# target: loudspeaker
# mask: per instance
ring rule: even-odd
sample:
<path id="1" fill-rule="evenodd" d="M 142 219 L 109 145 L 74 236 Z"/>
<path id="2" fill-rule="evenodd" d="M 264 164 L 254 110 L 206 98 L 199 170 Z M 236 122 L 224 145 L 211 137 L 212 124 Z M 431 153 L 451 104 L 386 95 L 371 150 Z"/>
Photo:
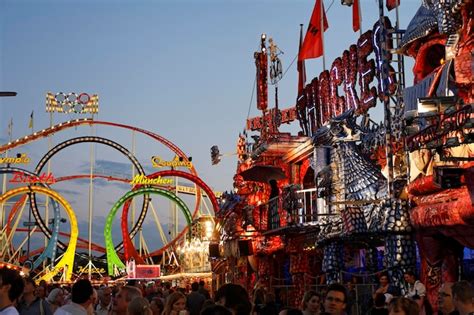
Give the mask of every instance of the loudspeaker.
<path id="1" fill-rule="evenodd" d="M 209 244 L 209 257 L 213 258 L 217 258 L 220 257 L 219 246 L 219 244 Z"/>
<path id="2" fill-rule="evenodd" d="M 238 246 L 240 254 L 240 256 L 249 256 L 253 255 L 253 249 L 251 240 L 239 240 L 238 242 Z"/>

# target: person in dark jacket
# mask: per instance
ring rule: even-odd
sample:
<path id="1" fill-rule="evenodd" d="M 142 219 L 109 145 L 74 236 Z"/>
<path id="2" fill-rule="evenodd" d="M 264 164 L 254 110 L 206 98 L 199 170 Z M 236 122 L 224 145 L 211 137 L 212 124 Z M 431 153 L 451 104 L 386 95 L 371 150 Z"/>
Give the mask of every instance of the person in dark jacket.
<path id="1" fill-rule="evenodd" d="M 202 306 L 205 300 L 206 300 L 205 296 L 198 292 L 199 288 L 199 286 L 198 282 L 193 282 L 191 286 L 192 291 L 191 293 L 187 295 L 186 302 L 186 307 L 189 311 L 191 315 L 197 315 L 201 312 Z"/>

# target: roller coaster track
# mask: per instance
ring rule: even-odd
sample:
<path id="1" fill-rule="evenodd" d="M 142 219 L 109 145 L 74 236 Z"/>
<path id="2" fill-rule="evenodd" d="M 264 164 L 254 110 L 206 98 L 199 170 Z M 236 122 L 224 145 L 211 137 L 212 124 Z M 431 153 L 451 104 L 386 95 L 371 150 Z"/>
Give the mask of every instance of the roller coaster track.
<path id="1" fill-rule="evenodd" d="M 7 143 L 7 144 L 0 146 L 0 153 L 4 152 L 11 149 L 16 148 L 39 139 L 47 137 L 61 131 L 79 126 L 88 125 L 102 125 L 121 128 L 131 130 L 148 136 L 160 142 L 173 151 L 176 155 L 184 160 L 184 161 L 189 162 L 188 156 L 170 141 L 150 131 L 128 125 L 102 121 L 95 121 L 89 118 L 84 119 L 77 119 L 58 124 Z M 186 233 L 188 227 L 185 227 L 177 237 L 163 248 L 150 254 L 149 256 L 153 256 L 161 254 L 164 250 L 173 244 L 178 239 Z M 198 211 L 202 196 L 201 191 L 202 185 L 197 185 L 196 190 L 196 207 L 192 216 L 194 218 Z M 211 201 L 215 211 L 217 209 L 214 195 L 210 189 L 207 194 Z M 125 180 L 110 176 L 94 175 L 97 178 L 104 178 L 110 180 L 118 180 L 125 181 Z M 46 236 L 51 237 L 51 233 L 45 224 L 39 226 L 41 227 Z M 77 175 L 77 177 L 71 176 L 67 176 L 60 179 L 64 180 L 78 178 L 83 175 Z M 131 231 L 132 237 L 139 229 L 138 223 Z M 194 165 L 190 169 L 191 173 L 198 178 Z M 128 205 L 124 207 L 124 212 L 128 213 Z M 116 250 L 119 250 L 123 245 L 123 243 L 117 246 Z M 130 240 L 130 236 L 127 232 L 128 239 Z M 84 177 L 90 177 L 90 175 L 84 175 Z M 36 220 L 42 221 L 41 217 Z M 61 244 L 62 248 L 64 249 L 64 244 Z M 184 172 L 182 173 L 189 174 Z"/>
<path id="2" fill-rule="evenodd" d="M 182 157 L 184 161 L 189 162 L 187 155 L 178 147 L 175 144 L 163 137 L 147 130 L 128 125 L 103 121 L 98 121 L 88 118 L 78 119 L 66 121 L 34 133 L 9 142 L 5 145 L 0 146 L 0 153 L 4 152 L 11 149 L 16 148 L 39 139 L 44 138 L 64 130 L 79 126 L 88 125 L 102 125 L 126 129 L 134 131 L 146 135 L 163 144 L 174 152 L 177 156 Z M 201 189 L 197 186 L 196 191 L 197 200 L 196 201 L 196 209 L 193 214 L 193 218 L 197 214 L 201 200 Z M 45 226 L 40 224 L 40 227 L 45 234 L 49 237 L 49 231 Z M 131 231 L 132 235 L 135 235 L 139 229 L 138 223 Z M 194 166 L 191 166 L 190 170 L 193 175 L 198 176 Z M 117 246 L 117 250 L 121 249 L 123 245 L 123 242 Z M 65 245 L 59 242 L 59 246 L 64 249 Z M 35 218 L 38 220 L 42 221 L 42 218 Z M 185 233 L 187 228 L 186 226 L 184 231 Z"/>

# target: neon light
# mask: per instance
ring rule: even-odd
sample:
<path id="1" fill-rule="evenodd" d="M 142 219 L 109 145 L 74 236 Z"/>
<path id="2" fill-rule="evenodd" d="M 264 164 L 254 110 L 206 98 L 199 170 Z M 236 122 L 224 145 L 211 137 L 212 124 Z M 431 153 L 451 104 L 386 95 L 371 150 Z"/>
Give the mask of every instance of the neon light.
<path id="1" fill-rule="evenodd" d="M 27 164 L 31 162 L 30 158 L 24 153 L 16 157 L 0 157 L 0 164 Z"/>
<path id="2" fill-rule="evenodd" d="M 89 271 L 89 270 L 88 266 L 78 266 L 77 273 L 81 274 L 82 273 L 88 273 Z M 91 270 L 91 273 L 96 274 L 105 274 L 106 272 L 107 271 L 103 268 L 95 268 Z"/>
<path id="3" fill-rule="evenodd" d="M 150 178 L 144 175 L 136 175 L 130 183 L 132 185 L 166 185 L 171 184 L 173 183 L 173 179 L 159 177 L 155 178 Z"/>
<path id="4" fill-rule="evenodd" d="M 104 232 L 105 243 L 107 256 L 108 274 L 111 275 L 117 274 L 116 269 L 125 270 L 126 267 L 119 257 L 114 247 L 112 239 L 112 223 L 119 208 L 128 200 L 139 195 L 150 194 L 157 194 L 165 197 L 175 202 L 182 211 L 185 217 L 188 226 L 190 226 L 192 221 L 192 215 L 184 201 L 172 193 L 158 188 L 149 187 L 145 187 L 127 193 L 116 202 L 110 211 L 107 217 Z M 123 234 L 126 231 L 122 231 Z"/>
<path id="5" fill-rule="evenodd" d="M 52 174 L 53 173 L 47 173 L 49 174 L 44 173 L 40 176 L 28 175 L 24 174 L 21 172 L 17 172 L 13 173 L 13 178 L 8 181 L 11 183 L 24 183 L 31 184 L 35 183 L 52 184 L 56 183 L 56 180 Z"/>
<path id="6" fill-rule="evenodd" d="M 98 95 L 94 93 L 91 97 L 88 93 L 80 93 L 79 95 L 73 92 L 69 93 L 65 93 L 61 92 L 55 94 L 48 92 L 46 95 L 46 112 L 77 113 L 98 113 Z"/>
<path id="7" fill-rule="evenodd" d="M 177 156 L 172 160 L 170 161 L 166 161 L 161 159 L 161 157 L 157 156 L 153 156 L 151 159 L 153 167 L 155 168 L 166 167 L 174 167 L 172 168 L 181 167 L 185 167 L 190 169 L 194 166 L 191 164 L 193 163 L 188 160 L 184 160 L 184 159 Z"/>
<path id="8" fill-rule="evenodd" d="M 217 200 L 209 186 L 205 183 L 197 176 L 186 172 L 175 170 L 167 170 L 163 171 L 159 171 L 148 176 L 152 178 L 160 176 L 176 176 L 184 178 L 194 182 L 197 186 L 196 192 L 202 188 L 209 198 L 215 212 L 218 212 L 219 208 Z M 125 260 L 128 260 L 133 257 L 137 263 L 144 263 L 143 259 L 136 250 L 131 240 L 128 230 L 128 220 L 129 202 L 124 205 L 121 221 Z M 160 255 L 169 247 L 173 245 L 174 241 L 172 241 L 160 249 L 149 254 L 148 257 Z M 180 239 L 186 232 L 186 228 L 184 228 L 174 240 Z M 196 209 L 199 209 L 200 200 L 196 200 Z M 193 213 L 193 218 L 196 214 L 197 210 Z M 200 194 L 196 195 L 200 197 Z"/>
<path id="9" fill-rule="evenodd" d="M 70 238 L 68 246 L 63 256 L 53 269 L 40 278 L 46 281 L 50 281 L 61 269 L 65 270 L 66 280 L 71 280 L 72 272 L 74 261 L 74 257 L 78 235 L 78 227 L 76 217 L 72 208 L 66 200 L 61 195 L 50 189 L 38 186 L 27 186 L 11 190 L 0 196 L 0 203 L 4 202 L 9 199 L 15 196 L 26 193 L 41 193 L 50 197 L 58 201 L 64 208 L 68 215 L 71 228 Z"/>

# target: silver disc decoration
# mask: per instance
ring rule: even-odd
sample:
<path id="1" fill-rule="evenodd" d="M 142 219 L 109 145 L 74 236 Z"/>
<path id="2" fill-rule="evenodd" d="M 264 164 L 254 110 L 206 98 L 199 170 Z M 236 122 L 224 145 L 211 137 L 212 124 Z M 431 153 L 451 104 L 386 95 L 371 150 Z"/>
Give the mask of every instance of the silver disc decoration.
<path id="1" fill-rule="evenodd" d="M 326 274 L 326 283 L 329 284 L 337 282 L 342 284 L 341 272 L 344 266 L 343 261 L 343 248 L 341 243 L 335 242 L 331 242 L 324 247 L 324 256 L 322 265 L 322 269 Z"/>
<path id="2" fill-rule="evenodd" d="M 389 208 L 386 214 L 386 220 L 384 226 L 384 230 L 388 232 L 388 234 L 385 239 L 385 264 L 390 267 L 389 272 L 391 283 L 400 288 L 402 288 L 403 273 L 407 270 L 414 270 L 416 262 L 416 256 L 415 243 L 413 240 L 411 233 L 412 229 L 409 216 L 408 207 L 405 201 L 397 200 L 392 201 L 392 209 Z"/>

